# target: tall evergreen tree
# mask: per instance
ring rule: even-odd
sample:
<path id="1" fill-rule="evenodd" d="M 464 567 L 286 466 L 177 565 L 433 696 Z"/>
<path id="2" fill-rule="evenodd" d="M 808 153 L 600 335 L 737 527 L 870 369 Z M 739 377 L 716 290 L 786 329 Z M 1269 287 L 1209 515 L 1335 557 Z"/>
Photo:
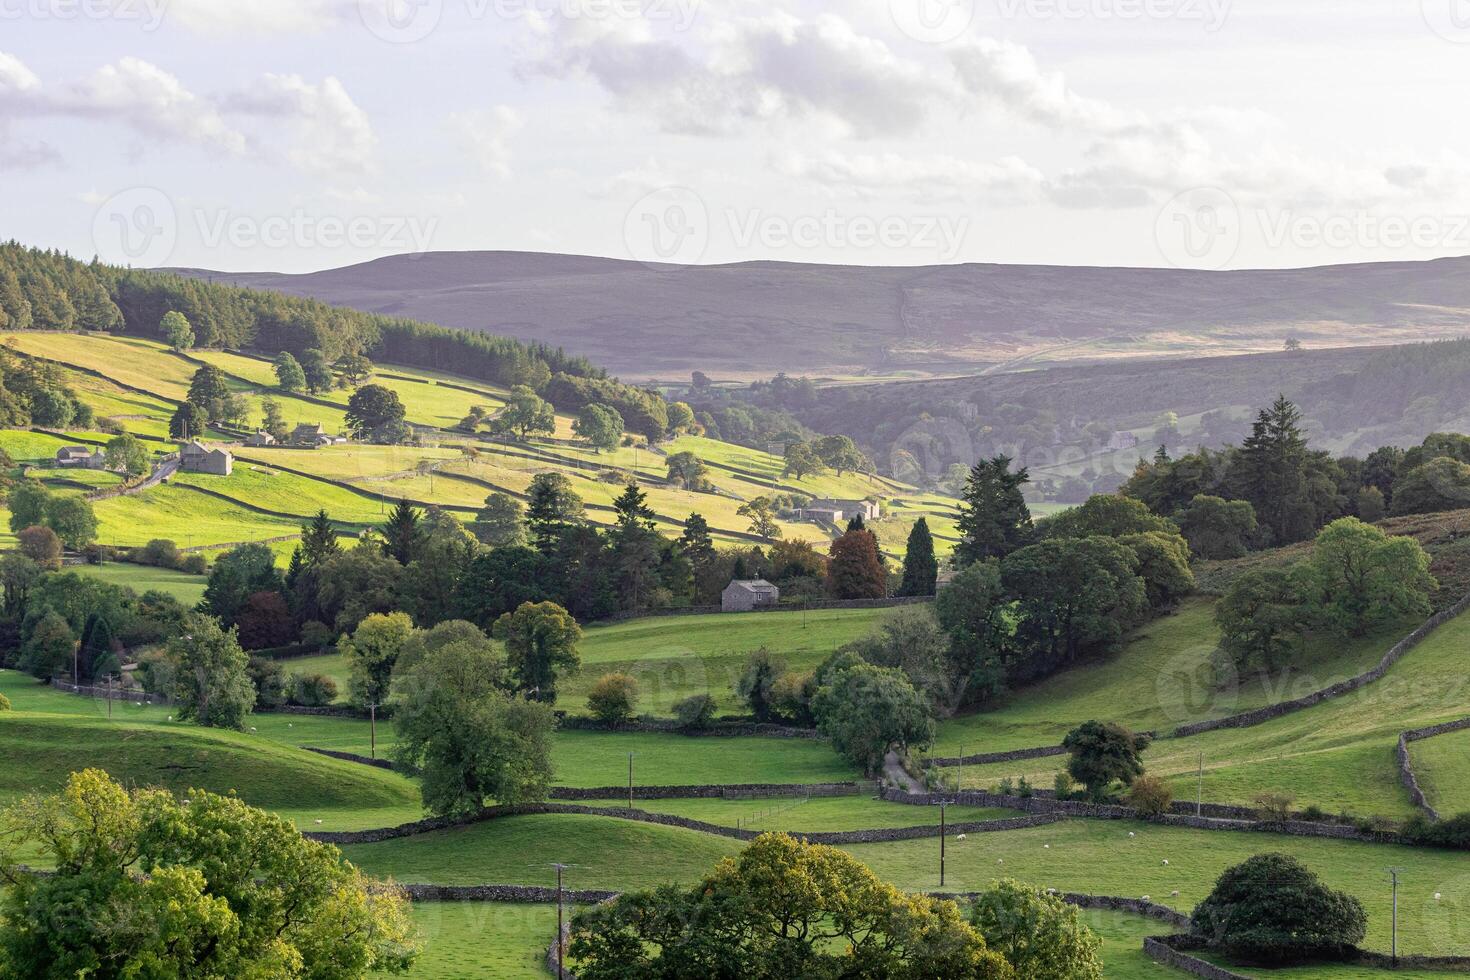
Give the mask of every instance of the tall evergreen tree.
<path id="1" fill-rule="evenodd" d="M 898 594 L 902 596 L 933 596 L 936 590 L 938 566 L 934 551 L 934 542 L 925 518 L 920 517 L 908 537 L 903 567 L 903 579 Z"/>
<path id="2" fill-rule="evenodd" d="M 1249 436 L 1236 453 L 1230 476 L 1238 495 L 1252 504 L 1259 523 L 1270 529 L 1274 543 L 1286 543 L 1302 539 L 1314 531 L 1315 513 L 1303 513 L 1311 509 L 1306 484 L 1307 444 L 1300 426 L 1301 413 L 1293 403 L 1280 394 L 1273 404 L 1259 413 Z"/>
<path id="3" fill-rule="evenodd" d="M 613 503 L 617 516 L 617 525 L 611 533 L 614 562 L 617 573 L 621 603 L 624 609 L 635 610 L 647 607 L 649 595 L 658 582 L 656 574 L 661 558 L 660 539 L 654 528 L 652 510 L 647 506 L 645 493 L 634 483 L 630 483 Z"/>
<path id="4" fill-rule="evenodd" d="M 420 525 L 420 513 L 406 500 L 401 499 L 380 529 L 384 539 L 384 552 L 406 567 L 416 558 L 423 542 L 423 531 Z"/>
<path id="5" fill-rule="evenodd" d="M 556 550 L 558 540 L 566 529 L 579 523 L 583 512 L 582 500 L 573 490 L 570 480 L 561 473 L 539 473 L 533 478 L 529 488 L 526 521 L 529 534 L 535 547 L 545 555 L 549 555 Z"/>
<path id="6" fill-rule="evenodd" d="M 1032 533 L 1032 519 L 1020 490 L 1030 479 L 1026 466 L 1011 472 L 1011 458 L 1002 454 L 977 462 L 972 468 L 965 486 L 957 526 L 962 538 L 955 552 L 956 564 L 960 566 L 993 557 L 1003 557 L 1027 543 Z"/>
<path id="7" fill-rule="evenodd" d="M 321 509 L 310 522 L 302 526 L 302 536 L 300 548 L 302 568 L 315 569 L 328 559 L 340 552 L 336 530 L 330 521 L 325 509 Z"/>
<path id="8" fill-rule="evenodd" d="M 685 522 L 685 528 L 679 539 L 679 543 L 685 555 L 697 571 L 714 559 L 716 554 L 707 520 L 697 513 L 690 513 Z"/>

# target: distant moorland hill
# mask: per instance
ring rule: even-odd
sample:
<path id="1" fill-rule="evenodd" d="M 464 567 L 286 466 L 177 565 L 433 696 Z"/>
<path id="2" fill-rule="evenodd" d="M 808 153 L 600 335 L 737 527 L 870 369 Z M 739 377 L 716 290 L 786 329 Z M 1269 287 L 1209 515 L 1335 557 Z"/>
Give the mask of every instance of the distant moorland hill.
<path id="1" fill-rule="evenodd" d="M 1470 258 L 1235 272 L 978 264 L 919 267 L 865 267 L 766 262 L 691 267 L 659 266 L 614 259 L 518 252 L 476 251 L 394 256 L 348 267 L 300 275 L 180 270 L 189 275 L 309 297 L 354 308 L 542 342 L 591 359 L 626 380 L 677 380 L 697 369 L 717 378 L 748 380 L 777 373 L 838 378 L 947 375 L 1139 356 L 1187 356 L 1279 350 L 1290 336 L 1311 347 L 1380 345 L 1458 336 L 1470 329 Z"/>

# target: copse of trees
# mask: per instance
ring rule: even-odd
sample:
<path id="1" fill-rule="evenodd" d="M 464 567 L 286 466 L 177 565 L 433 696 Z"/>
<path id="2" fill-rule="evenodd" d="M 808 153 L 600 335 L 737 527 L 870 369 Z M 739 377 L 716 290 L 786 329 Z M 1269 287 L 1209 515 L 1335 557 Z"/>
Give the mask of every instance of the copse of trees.
<path id="1" fill-rule="evenodd" d="M 55 494 L 38 481 L 24 480 L 15 485 L 10 491 L 8 499 L 10 529 L 17 534 L 29 528 L 40 527 L 51 530 L 64 547 L 73 550 L 80 550 L 93 542 L 97 533 L 98 523 L 91 503 L 83 497 L 73 494 Z"/>

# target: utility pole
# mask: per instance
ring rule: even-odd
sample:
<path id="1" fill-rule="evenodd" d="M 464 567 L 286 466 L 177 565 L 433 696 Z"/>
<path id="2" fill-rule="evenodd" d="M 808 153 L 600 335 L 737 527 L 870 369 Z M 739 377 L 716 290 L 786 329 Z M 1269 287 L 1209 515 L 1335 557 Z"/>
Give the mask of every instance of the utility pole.
<path id="1" fill-rule="evenodd" d="M 557 955 L 557 972 L 558 980 L 564 980 L 565 975 L 564 966 L 564 960 L 566 951 L 563 912 L 563 871 L 567 866 L 559 863 L 554 865 L 557 875 L 557 901 L 558 921 L 556 941 Z"/>
<path id="2" fill-rule="evenodd" d="M 952 801 L 940 801 L 938 805 L 940 809 L 940 844 L 939 867 L 939 884 L 942 889 L 945 884 L 946 856 L 946 808 Z"/>
<path id="3" fill-rule="evenodd" d="M 1200 817 L 1202 813 L 1202 788 L 1203 766 L 1203 752 L 1199 752 L 1199 758 L 1197 780 L 1197 807 L 1196 816 Z"/>
<path id="4" fill-rule="evenodd" d="M 376 701 L 368 705 L 370 712 L 370 757 L 376 759 L 376 753 L 375 746 L 376 742 L 375 738 L 376 724 L 376 709 L 378 705 Z"/>
<path id="5" fill-rule="evenodd" d="M 113 675 L 110 673 L 106 676 L 107 684 L 107 698 L 108 716 L 109 722 L 112 718 L 112 703 L 113 699 L 112 694 Z"/>
<path id="6" fill-rule="evenodd" d="M 635 753 L 630 751 L 628 754 L 628 809 L 632 810 L 634 808 L 633 803 L 634 757 Z"/>
<path id="7" fill-rule="evenodd" d="M 1398 901 L 1397 897 L 1399 868 L 1389 868 L 1392 882 L 1392 917 L 1391 950 L 1392 961 L 1394 966 L 1398 966 L 1397 937 L 1398 909 Z"/>

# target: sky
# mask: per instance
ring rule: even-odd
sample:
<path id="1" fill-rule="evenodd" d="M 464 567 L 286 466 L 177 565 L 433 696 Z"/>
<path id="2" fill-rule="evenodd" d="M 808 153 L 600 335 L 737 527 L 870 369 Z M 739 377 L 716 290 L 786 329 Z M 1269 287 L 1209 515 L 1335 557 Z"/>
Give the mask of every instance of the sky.
<path id="1" fill-rule="evenodd" d="M 1470 127 L 1462 104 L 1470 85 L 1470 0 L 608 0 L 0 0 L 0 236 L 121 264 L 305 273 L 403 252 L 506 249 L 602 255 L 654 263 L 771 260 L 884 266 L 987 262 L 1229 269 L 1411 260 L 1470 253 Z"/>

